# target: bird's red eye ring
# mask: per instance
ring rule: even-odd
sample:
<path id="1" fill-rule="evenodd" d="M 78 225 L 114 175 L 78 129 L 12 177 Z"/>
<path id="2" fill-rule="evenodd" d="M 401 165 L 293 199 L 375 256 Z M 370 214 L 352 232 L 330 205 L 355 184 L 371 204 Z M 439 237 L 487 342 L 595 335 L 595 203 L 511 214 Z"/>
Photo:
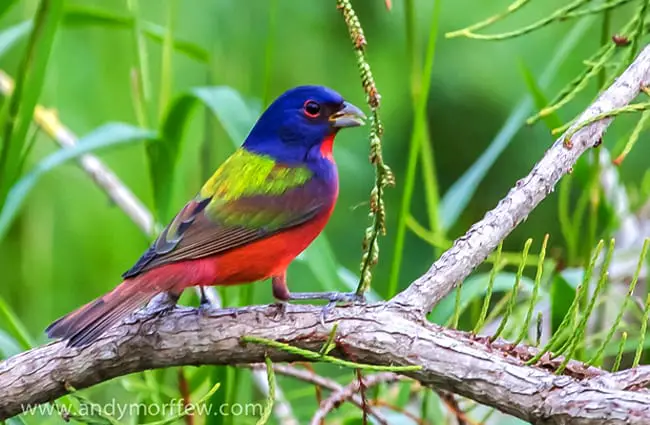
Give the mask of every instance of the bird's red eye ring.
<path id="1" fill-rule="evenodd" d="M 317 102 L 312 100 L 309 100 L 304 103 L 303 110 L 304 108 L 304 113 L 307 117 L 314 118 L 318 117 L 320 115 L 321 107 Z"/>

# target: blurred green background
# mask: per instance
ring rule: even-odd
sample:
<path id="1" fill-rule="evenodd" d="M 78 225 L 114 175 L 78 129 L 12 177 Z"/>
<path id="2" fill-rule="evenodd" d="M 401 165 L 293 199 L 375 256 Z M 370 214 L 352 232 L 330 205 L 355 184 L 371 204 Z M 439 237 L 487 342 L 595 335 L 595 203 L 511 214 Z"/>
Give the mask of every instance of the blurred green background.
<path id="1" fill-rule="evenodd" d="M 601 45 L 601 17 L 552 24 L 524 37 L 495 42 L 443 38 L 445 32 L 465 27 L 503 10 L 511 0 L 455 0 L 442 3 L 427 117 L 440 194 L 445 195 L 453 185 L 484 152 L 514 113 L 516 134 L 498 158 L 445 238 L 453 240 L 497 203 L 517 179 L 525 175 L 554 139 L 542 122 L 530 127 L 519 125 L 533 110 L 523 111 L 521 103 L 528 93 L 522 68 L 527 68 L 538 83 L 546 72 L 549 83 L 543 90 L 548 99 L 583 69 L 583 62 Z M 295 85 L 320 84 L 333 87 L 353 103 L 367 108 L 347 30 L 333 1 L 140 0 L 137 16 L 145 22 L 173 28 L 173 37 L 208 53 L 205 61 L 176 50 L 171 54 L 171 75 L 163 75 L 163 44 L 144 37 L 151 94 L 146 121 L 154 129 L 171 99 L 197 86 L 218 85 L 231 86 L 256 108 Z M 50 172 L 40 180 L 6 237 L 0 241 L 0 296 L 5 299 L 39 344 L 46 341 L 42 331 L 52 320 L 113 288 L 150 242 L 120 209 L 116 208 L 73 161 Z M 83 18 L 84 9 L 101 10 L 112 16 L 133 16 L 125 0 L 66 0 L 66 14 L 55 39 L 39 104 L 56 110 L 61 121 L 81 137 L 106 122 L 120 121 L 139 125 L 133 105 L 132 73 L 138 58 L 132 29 L 104 20 Z M 381 260 L 374 273 L 373 289 L 383 297 L 387 292 L 413 122 L 413 66 L 421 70 L 435 2 L 427 0 L 409 2 L 415 10 L 413 23 L 406 18 L 404 1 L 395 0 L 390 12 L 380 0 L 354 2 L 368 41 L 367 53 L 382 99 L 381 112 L 385 126 L 384 157 L 395 173 L 397 186 L 386 192 L 388 235 L 381 239 Z M 367 127 L 340 133 L 334 153 L 339 166 L 341 190 L 338 205 L 325 233 L 337 264 L 357 274 L 374 172 L 368 161 Z M 197 109 L 185 135 L 173 187 L 166 188 L 172 195 L 172 210 L 180 209 L 235 146 L 222 126 L 209 112 Z M 144 144 L 133 144 L 97 153 L 136 195 L 153 209 L 152 192 Z M 528 236 L 540 240 L 544 233 L 551 233 L 550 247 L 555 253 L 564 251 L 557 218 L 557 195 L 553 194 L 506 240 L 505 250 L 518 251 Z M 399 283 L 401 289 L 427 269 L 438 252 L 411 232 L 407 232 Z M 486 32 L 504 31 L 533 22 L 566 2 L 562 0 L 536 1 Z M 296 261 L 289 270 L 289 287 L 295 291 L 324 289 L 314 266 Z M 620 170 L 624 184 L 637 184 L 645 175 L 650 146 L 642 142 Z M 34 16 L 37 0 L 19 0 L 0 20 L 0 31 Z M 595 82 L 558 114 L 565 123 L 583 109 L 598 91 Z M 427 212 L 422 175 L 418 170 L 411 210 L 417 220 L 426 224 Z M 26 169 L 58 148 L 48 136 L 38 131 Z M 25 38 L 0 58 L 0 68 L 14 77 L 25 46 Z M 256 283 L 253 302 L 265 303 L 273 301 L 268 283 Z M 610 146 L 631 127 L 625 120 L 610 131 L 604 145 Z M 228 289 L 224 294 L 226 302 L 239 303 L 239 288 Z M 612 32 L 629 16 L 624 13 L 611 15 Z M 161 95 L 161 87 L 170 87 L 171 96 Z M 347 289 L 343 282 L 333 282 L 334 288 Z"/>

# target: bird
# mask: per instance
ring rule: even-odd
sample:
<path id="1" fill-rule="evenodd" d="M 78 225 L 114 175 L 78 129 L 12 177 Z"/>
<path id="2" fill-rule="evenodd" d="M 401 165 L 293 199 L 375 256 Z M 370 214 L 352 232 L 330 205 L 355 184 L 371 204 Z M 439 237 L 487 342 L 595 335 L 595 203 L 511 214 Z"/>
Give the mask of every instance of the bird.
<path id="1" fill-rule="evenodd" d="M 287 285 L 287 267 L 322 232 L 334 209 L 339 191 L 338 170 L 332 154 L 334 139 L 340 129 L 364 125 L 365 115 L 359 108 L 348 102 L 332 88 L 312 85 L 289 89 L 272 102 L 259 118 L 240 147 L 220 165 L 194 198 L 181 209 L 134 265 L 122 275 L 122 282 L 106 294 L 53 322 L 46 330 L 48 337 L 66 340 L 69 347 L 80 347 L 90 344 L 161 293 L 169 293 L 174 307 L 184 289 L 195 286 L 201 287 L 242 284 L 271 279 L 272 293 L 281 306 L 292 300 L 325 300 L 332 304 L 359 300 L 357 294 L 342 292 L 317 292 L 291 293 Z"/>

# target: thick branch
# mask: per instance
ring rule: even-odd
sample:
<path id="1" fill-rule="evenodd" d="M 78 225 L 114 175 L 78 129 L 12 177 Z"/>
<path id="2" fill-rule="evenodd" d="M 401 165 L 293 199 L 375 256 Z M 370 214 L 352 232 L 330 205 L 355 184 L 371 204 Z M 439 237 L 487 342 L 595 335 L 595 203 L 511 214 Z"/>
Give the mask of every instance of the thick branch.
<path id="1" fill-rule="evenodd" d="M 600 385 L 592 385 L 590 380 L 557 375 L 544 369 L 526 366 L 519 357 L 472 339 L 463 333 L 444 329 L 421 320 L 404 310 L 382 304 L 335 309 L 327 322 L 339 321 L 337 344 L 345 350 L 333 350 L 333 355 L 367 363 L 389 365 L 421 365 L 423 369 L 406 374 L 427 385 L 459 394 L 531 422 L 547 424 L 602 424 L 650 424 L 650 393 L 626 391 L 601 385 L 607 381 L 596 375 Z M 177 310 L 163 317 L 140 315 L 103 336 L 97 343 L 81 349 L 69 349 L 62 343 L 54 343 L 18 355 L 0 364 L 0 419 L 20 413 L 28 405 L 56 399 L 66 393 L 65 383 L 77 388 L 84 388 L 115 377 L 147 369 L 182 365 L 255 363 L 262 361 L 267 352 L 275 362 L 299 360 L 295 355 L 272 350 L 265 346 L 241 343 L 241 336 L 248 335 L 289 342 L 301 348 L 318 350 L 327 339 L 329 331 L 320 325 L 320 308 L 309 306 L 290 306 L 285 316 L 280 318 L 276 307 L 244 307 L 236 317 L 217 312 L 209 317 L 191 309 Z"/>
<path id="2" fill-rule="evenodd" d="M 542 200 L 552 192 L 559 179 L 570 170 L 584 152 L 599 143 L 611 119 L 602 120 L 589 125 L 575 133 L 571 138 L 572 148 L 565 147 L 564 140 L 567 134 L 571 134 L 572 130 L 596 115 L 612 111 L 628 104 L 638 95 L 642 86 L 646 86 L 650 81 L 650 47 L 647 46 L 628 69 L 579 117 L 574 125 L 561 137 L 554 144 L 526 177 L 520 180 L 516 184 L 494 209 L 488 212 L 482 220 L 476 223 L 447 251 L 435 262 L 427 272 L 396 297 L 394 301 L 403 305 L 416 306 L 423 311 L 428 311 L 485 260 L 488 256 L 509 233 L 523 221 Z"/>

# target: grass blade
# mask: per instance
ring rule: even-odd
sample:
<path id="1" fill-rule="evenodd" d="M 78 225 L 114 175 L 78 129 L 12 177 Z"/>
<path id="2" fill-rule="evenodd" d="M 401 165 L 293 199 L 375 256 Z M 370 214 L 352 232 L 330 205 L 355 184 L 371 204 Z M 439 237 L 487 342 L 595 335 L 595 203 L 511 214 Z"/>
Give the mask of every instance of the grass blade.
<path id="1" fill-rule="evenodd" d="M 468 307 L 471 302 L 484 296 L 490 280 L 490 273 L 484 273 L 469 277 L 462 284 L 463 288 L 460 299 L 460 305 L 459 309 L 461 314 Z M 443 324 L 447 323 L 454 313 L 457 287 L 437 304 L 430 315 L 430 321 L 439 324 Z M 517 278 L 516 274 L 507 272 L 501 272 L 495 276 L 493 286 L 493 293 L 510 291 L 513 287 L 513 283 Z M 527 292 L 532 292 L 534 285 L 533 280 L 523 275 L 520 281 L 520 287 Z"/>
<path id="2" fill-rule="evenodd" d="M 169 101 L 173 81 L 172 66 L 173 42 L 173 36 L 176 12 L 176 0 L 168 1 L 167 8 L 167 24 L 163 41 L 161 62 L 162 62 L 160 83 L 159 96 L 159 120 L 163 118 L 164 110 Z"/>
<path id="3" fill-rule="evenodd" d="M 62 22 L 67 27 L 101 26 L 118 29 L 122 29 L 133 30 L 134 22 L 132 17 L 118 15 L 106 10 L 76 5 L 66 6 Z M 207 50 L 196 44 L 188 41 L 172 37 L 172 43 L 174 50 L 184 54 L 189 57 L 203 63 L 209 63 L 209 55 Z M 166 31 L 165 27 L 151 22 L 142 20 L 140 23 L 142 33 L 149 39 L 158 43 L 164 43 Z"/>
<path id="4" fill-rule="evenodd" d="M 6 29 L 0 34 L 0 57 L 7 53 L 13 46 L 25 36 L 29 33 L 32 28 L 32 24 L 31 20 L 26 20 L 21 23 L 17 24 Z"/>
<path id="5" fill-rule="evenodd" d="M 244 99 L 236 90 L 226 86 L 218 86 L 216 87 L 202 87 L 194 89 L 192 92 L 195 97 L 203 102 L 215 115 L 219 120 L 224 129 L 237 148 L 244 141 L 248 133 L 255 123 L 261 112 L 258 108 L 253 107 L 248 103 Z"/>
<path id="6" fill-rule="evenodd" d="M 42 0 L 37 11 L 26 51 L 22 58 L 18 68 L 15 89 L 10 99 L 6 113 L 2 118 L 2 137 L 4 141 L 0 156 L 0 206 L 3 205 L 9 189 L 18 176 L 24 146 L 26 142 L 26 136 L 32 120 L 33 112 L 42 88 L 46 69 L 57 28 L 63 9 L 63 0 Z"/>
<path id="7" fill-rule="evenodd" d="M 530 97 L 526 97 L 515 108 L 502 128 L 487 148 L 470 168 L 449 189 L 442 198 L 441 207 L 441 217 L 443 229 L 447 230 L 456 223 L 488 171 L 503 151 L 511 142 L 531 112 L 533 103 Z M 559 46 L 543 73 L 541 80 L 541 86 L 546 87 L 556 76 L 560 67 L 571 53 L 593 22 L 590 17 L 577 23 Z"/>
<path id="8" fill-rule="evenodd" d="M 4 323 L 5 327 L 9 332 L 9 333 L 15 340 L 23 350 L 27 350 L 34 346 L 34 344 L 28 332 L 22 323 L 2 297 L 0 297 L 0 322 Z"/>
<path id="9" fill-rule="evenodd" d="M 6 332 L 0 329 L 0 360 L 3 360 L 20 353 L 24 350 L 18 341 Z"/>
<path id="10" fill-rule="evenodd" d="M 5 204 L 0 212 L 0 239 L 2 239 L 26 198 L 41 176 L 56 167 L 72 159 L 77 158 L 81 155 L 101 149 L 146 140 L 154 140 L 156 136 L 154 132 L 119 123 L 112 123 L 101 127 L 79 140 L 79 144 L 72 148 L 61 149 L 50 155 L 39 162 L 36 167 L 20 179 L 9 191 Z"/>
<path id="11" fill-rule="evenodd" d="M 17 0 L 3 0 L 0 4 L 0 19 L 16 2 L 17 4 Z"/>
<path id="12" fill-rule="evenodd" d="M 435 169 L 434 153 L 431 147 L 427 122 L 427 102 L 429 93 L 437 43 L 439 17 L 442 0 L 437 0 L 433 6 L 424 70 L 420 78 L 417 71 L 417 58 L 415 46 L 415 8 L 412 1 L 406 1 L 405 6 L 407 45 L 411 59 L 411 81 L 413 102 L 414 120 L 411 136 L 407 164 L 406 175 L 404 181 L 404 192 L 401 201 L 396 232 L 395 243 L 388 287 L 388 298 L 397 293 L 402 259 L 407 228 L 407 224 L 415 183 L 418 158 L 422 159 L 426 201 L 430 230 L 437 235 L 441 229 L 439 213 L 439 195 Z M 418 94 L 415 87 L 422 87 Z"/>

